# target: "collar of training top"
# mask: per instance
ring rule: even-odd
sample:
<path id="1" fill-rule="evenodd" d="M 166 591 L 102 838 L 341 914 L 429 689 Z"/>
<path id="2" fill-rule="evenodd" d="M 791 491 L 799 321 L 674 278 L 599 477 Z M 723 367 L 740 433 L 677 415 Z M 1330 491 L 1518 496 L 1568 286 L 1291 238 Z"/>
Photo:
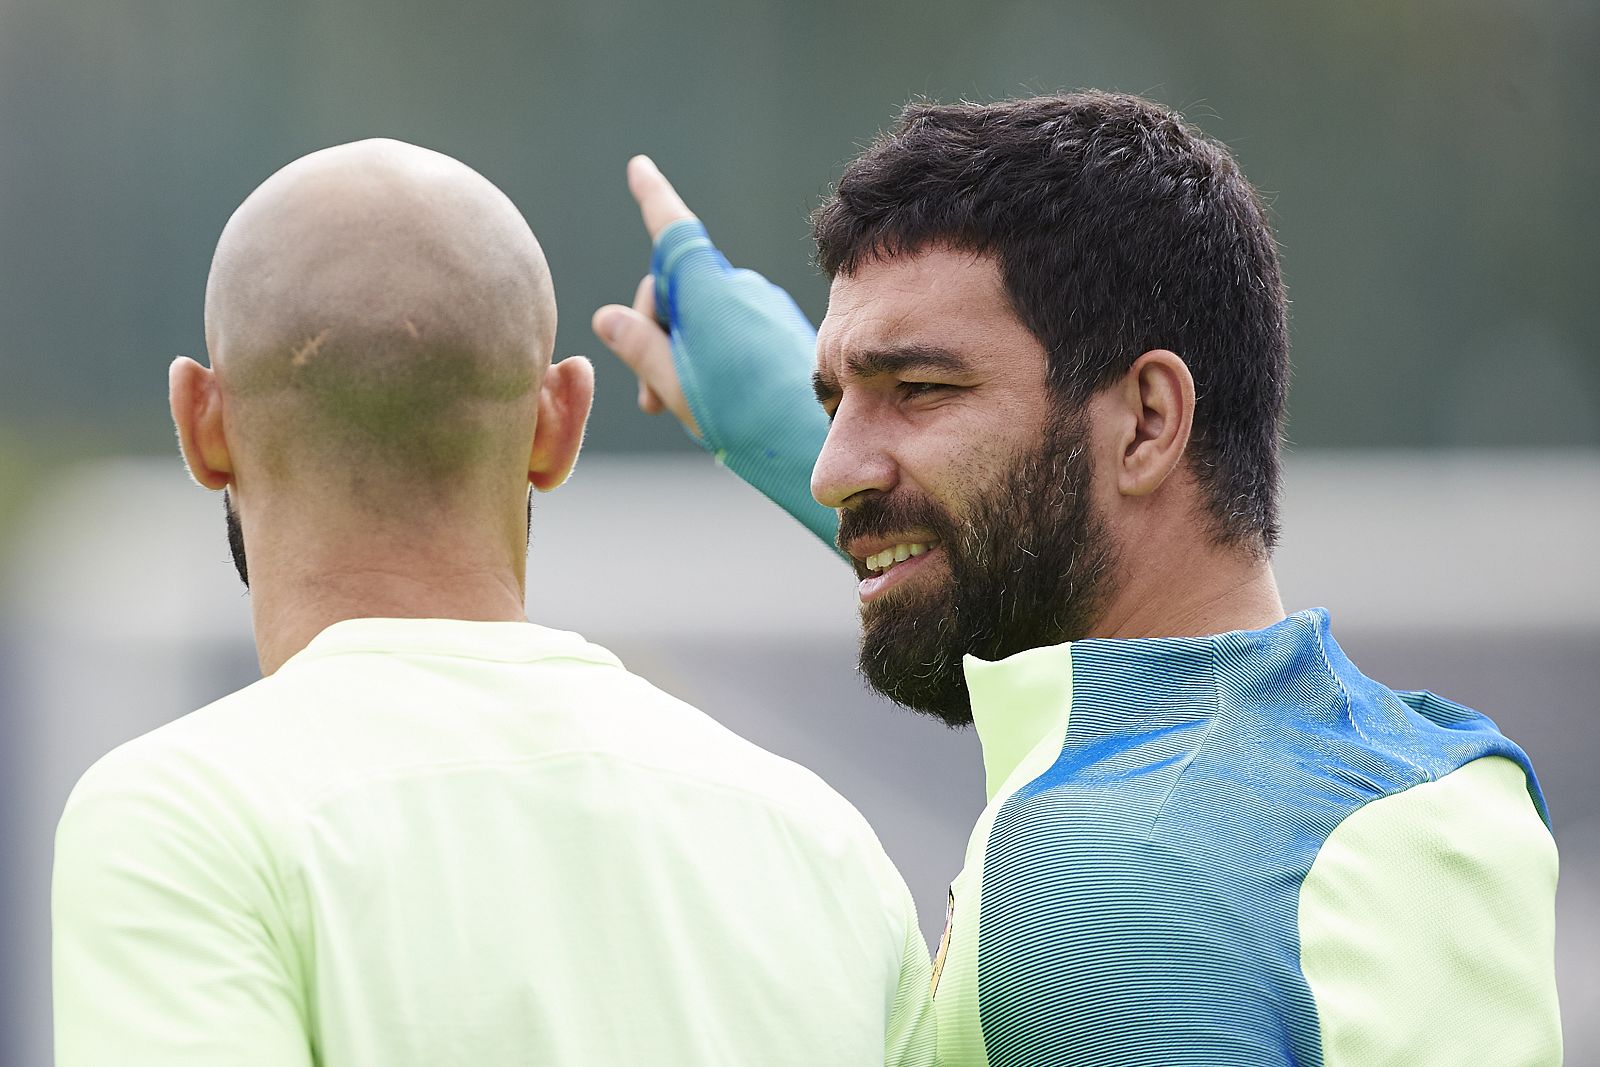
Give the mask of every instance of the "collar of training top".
<path id="1" fill-rule="evenodd" d="M 502 662 L 518 662 L 554 658 L 580 659 L 621 666 L 610 652 L 585 640 L 581 635 L 528 622 L 397 618 L 356 618 L 337 622 L 324 629 L 300 652 L 290 659 L 285 666 L 328 655 L 348 653 L 403 653 L 447 656 Z"/>
<path id="2" fill-rule="evenodd" d="M 1030 753 L 1042 743 L 1060 744 L 1071 716 L 1075 744 L 1116 733 L 1149 733 L 1191 724 L 1215 707 L 1219 686 L 1237 686 L 1241 678 L 1219 679 L 1219 651 L 1224 664 L 1248 663 L 1251 682 L 1267 691 L 1276 688 L 1273 676 L 1291 672 L 1309 650 L 1318 652 L 1312 659 L 1325 664 L 1326 649 L 1342 659 L 1331 637 L 1329 614 L 1321 608 L 1302 611 L 1266 629 L 1187 638 L 1091 639 L 1027 650 L 994 662 L 968 655 L 963 659 L 974 723 L 983 747 L 988 797 L 992 802 Z"/>

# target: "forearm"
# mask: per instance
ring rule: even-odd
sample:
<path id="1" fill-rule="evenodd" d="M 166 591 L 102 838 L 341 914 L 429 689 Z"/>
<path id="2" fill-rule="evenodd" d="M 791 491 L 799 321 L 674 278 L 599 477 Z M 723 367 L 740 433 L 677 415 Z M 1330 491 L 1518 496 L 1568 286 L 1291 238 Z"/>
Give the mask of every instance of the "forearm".
<path id="1" fill-rule="evenodd" d="M 729 469 L 788 512 L 831 547 L 838 527 L 836 512 L 815 502 L 810 493 L 810 473 L 828 431 L 828 420 L 814 400 L 810 380 L 814 357 L 815 331 L 787 293 L 758 274 L 733 268 L 715 248 L 698 220 L 684 219 L 665 228 L 656 241 L 652 266 L 658 307 L 671 332 L 673 362 L 684 394 L 700 430 L 699 443 Z"/>

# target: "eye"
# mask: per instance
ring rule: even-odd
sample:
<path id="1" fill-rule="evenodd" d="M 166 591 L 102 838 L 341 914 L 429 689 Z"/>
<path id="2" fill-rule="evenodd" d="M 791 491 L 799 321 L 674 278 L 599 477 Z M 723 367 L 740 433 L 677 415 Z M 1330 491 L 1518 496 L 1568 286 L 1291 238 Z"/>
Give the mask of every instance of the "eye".
<path id="1" fill-rule="evenodd" d="M 949 383 L 920 381 L 902 381 L 899 385 L 899 389 L 904 396 L 913 397 L 930 395 L 943 391 L 957 388 Z"/>

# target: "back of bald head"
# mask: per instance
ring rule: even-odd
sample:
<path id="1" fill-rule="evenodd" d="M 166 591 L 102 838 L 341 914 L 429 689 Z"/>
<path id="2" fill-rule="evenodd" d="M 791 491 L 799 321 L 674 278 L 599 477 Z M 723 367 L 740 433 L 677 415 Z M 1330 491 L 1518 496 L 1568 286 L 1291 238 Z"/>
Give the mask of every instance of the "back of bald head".
<path id="1" fill-rule="evenodd" d="M 453 158 L 395 141 L 369 140 L 327 149 L 292 162 L 255 189 L 229 220 L 216 249 L 206 293 L 206 339 L 227 407 L 230 440 L 244 477 L 296 486 L 328 488 L 331 479 L 354 492 L 384 495 L 390 489 L 469 484 L 478 477 L 524 477 L 540 381 L 551 360 L 556 322 L 554 294 L 543 252 L 517 208 L 490 182 Z"/>

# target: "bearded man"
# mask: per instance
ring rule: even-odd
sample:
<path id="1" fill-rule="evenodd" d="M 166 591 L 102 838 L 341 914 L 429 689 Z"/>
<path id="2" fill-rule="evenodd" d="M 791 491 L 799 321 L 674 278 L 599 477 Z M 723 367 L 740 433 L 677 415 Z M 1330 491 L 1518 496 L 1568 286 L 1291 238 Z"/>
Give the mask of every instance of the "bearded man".
<path id="1" fill-rule="evenodd" d="M 1085 93 L 991 104 L 915 105 L 846 171 L 813 222 L 820 265 L 832 282 L 827 316 L 815 337 L 787 296 L 754 274 L 732 270 L 648 159 L 630 163 L 630 183 L 655 243 L 654 267 L 633 308 L 600 308 L 594 328 L 641 378 L 641 407 L 672 410 L 724 463 L 836 545 L 859 573 L 863 675 L 890 698 L 954 725 L 975 724 L 983 744 L 989 798 L 951 891 L 951 918 L 934 967 L 940 1061 L 960 1065 L 1558 1064 L 1561 1053 L 1552 957 L 1556 853 L 1542 796 L 1526 756 L 1480 714 L 1429 693 L 1397 693 L 1361 675 L 1339 649 L 1324 610 L 1285 615 L 1274 580 L 1280 433 L 1289 374 L 1285 304 L 1276 247 L 1260 201 L 1227 151 L 1163 108 L 1133 96 Z"/>

